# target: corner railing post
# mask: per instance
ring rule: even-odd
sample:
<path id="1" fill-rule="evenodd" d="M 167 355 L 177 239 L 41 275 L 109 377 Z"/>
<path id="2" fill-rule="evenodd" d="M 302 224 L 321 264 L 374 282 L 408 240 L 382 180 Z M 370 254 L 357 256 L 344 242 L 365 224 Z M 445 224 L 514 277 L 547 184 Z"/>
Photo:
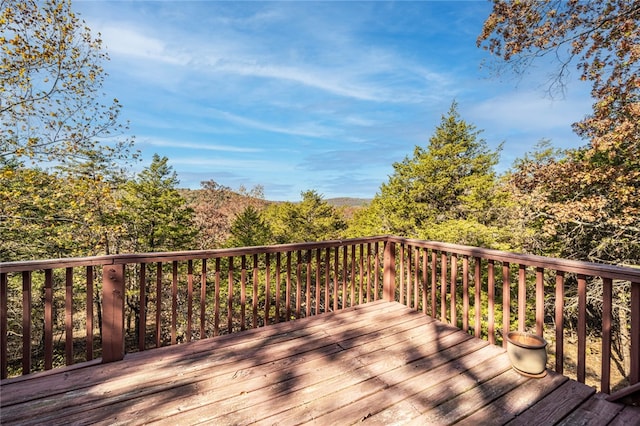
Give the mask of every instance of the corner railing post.
<path id="1" fill-rule="evenodd" d="M 125 352 L 124 339 L 124 265 L 103 265 L 103 296 L 102 337 L 102 362 L 107 363 L 122 360 Z"/>
<path id="2" fill-rule="evenodd" d="M 391 241 L 386 241 L 384 251 L 384 262 L 383 269 L 384 273 L 383 278 L 383 294 L 384 300 L 392 302 L 395 301 L 395 283 L 396 279 L 395 264 L 395 243 Z"/>

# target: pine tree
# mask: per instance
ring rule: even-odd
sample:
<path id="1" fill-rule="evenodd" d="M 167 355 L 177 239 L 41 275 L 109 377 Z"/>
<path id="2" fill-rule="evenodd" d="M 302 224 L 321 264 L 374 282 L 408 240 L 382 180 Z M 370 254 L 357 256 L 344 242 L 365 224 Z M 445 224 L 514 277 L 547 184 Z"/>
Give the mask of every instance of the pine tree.
<path id="1" fill-rule="evenodd" d="M 271 231 L 267 223 L 263 220 L 259 211 L 254 207 L 249 205 L 236 217 L 232 224 L 231 231 L 232 235 L 228 243 L 229 246 L 235 247 L 258 246 L 270 244 L 271 238 Z"/>
<path id="2" fill-rule="evenodd" d="M 500 227 L 508 201 L 508 196 L 500 187 L 494 168 L 498 160 L 500 148 L 495 151 L 490 151 L 474 126 L 461 119 L 454 101 L 447 115 L 443 115 L 441 122 L 437 127 L 426 148 L 416 146 L 412 158 L 407 157 L 401 162 L 393 164 L 394 172 L 376 195 L 367 209 L 358 215 L 355 226 L 364 226 L 371 234 L 373 225 L 377 223 L 377 233 L 479 245 L 501 246 Z"/>
<path id="3" fill-rule="evenodd" d="M 193 210 L 188 207 L 185 200 L 177 190 L 178 180 L 176 174 L 168 164 L 168 158 L 154 154 L 151 164 L 140 173 L 135 180 L 128 182 L 125 188 L 126 194 L 124 198 L 122 215 L 122 222 L 126 229 L 128 246 L 122 248 L 132 252 L 163 251 L 171 251 L 191 248 L 197 230 L 193 223 Z"/>
<path id="4" fill-rule="evenodd" d="M 270 205 L 265 212 L 266 217 L 272 228 L 275 240 L 279 243 L 284 243 L 327 240 L 340 238 L 347 225 L 336 208 L 325 201 L 322 196 L 314 190 L 309 190 L 301 193 L 302 201 L 298 203 L 288 202 Z"/>

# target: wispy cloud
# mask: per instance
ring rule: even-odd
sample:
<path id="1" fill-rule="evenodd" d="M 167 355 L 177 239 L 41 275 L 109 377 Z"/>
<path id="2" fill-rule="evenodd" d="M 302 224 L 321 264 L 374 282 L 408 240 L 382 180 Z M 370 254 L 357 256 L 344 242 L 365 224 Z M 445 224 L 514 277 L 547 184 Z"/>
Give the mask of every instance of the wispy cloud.
<path id="1" fill-rule="evenodd" d="M 512 158 L 541 138 L 579 143 L 571 134 L 570 124 L 589 111 L 588 93 L 570 93 L 566 101 L 551 103 L 529 87 L 541 84 L 537 75 L 531 75 L 531 86 L 517 90 L 512 84 L 483 79 L 478 68 L 484 53 L 475 47 L 475 38 L 492 6 L 487 2 L 230 2 L 205 1 L 127 2 L 104 1 L 74 3 L 93 31 L 100 31 L 112 60 L 104 65 L 109 75 L 104 89 L 123 103 L 122 117 L 129 118 L 139 146 L 168 157 L 184 185 L 198 187 L 200 177 L 219 179 L 222 185 L 264 183 L 267 196 L 276 199 L 298 199 L 300 190 L 313 188 L 328 196 L 371 196 L 392 170 L 392 163 L 412 154 L 414 146 L 428 143 L 429 136 L 454 99 L 458 100 L 462 118 L 482 129 L 489 144 L 506 140 L 503 156 Z"/>
<path id="2" fill-rule="evenodd" d="M 229 112 L 211 109 L 209 111 L 211 115 L 225 120 L 238 125 L 269 132 L 276 133 L 317 138 L 333 136 L 334 132 L 332 129 L 312 122 L 287 126 L 277 126 L 270 123 L 237 115 Z"/>
<path id="3" fill-rule="evenodd" d="M 158 147 L 184 149 L 203 151 L 236 152 L 234 153 L 255 153 L 262 152 L 263 149 L 256 147 L 243 147 L 228 145 L 221 145 L 209 142 L 196 143 L 180 140 L 174 140 L 160 139 L 153 137 L 138 137 L 138 142 L 144 144 Z"/>

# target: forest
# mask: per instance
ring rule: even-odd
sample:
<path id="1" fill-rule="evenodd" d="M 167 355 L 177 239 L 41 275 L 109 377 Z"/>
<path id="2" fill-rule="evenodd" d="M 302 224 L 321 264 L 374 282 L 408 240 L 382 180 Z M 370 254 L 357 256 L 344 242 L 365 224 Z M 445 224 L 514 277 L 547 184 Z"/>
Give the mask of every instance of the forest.
<path id="1" fill-rule="evenodd" d="M 157 155 L 139 173 L 131 174 L 131 166 L 140 160 L 133 139 L 127 137 L 118 100 L 103 93 L 105 53 L 99 37 L 91 33 L 66 0 L 50 0 L 45 3 L 2 1 L 0 42 L 3 52 L 0 64 L 0 258 L 2 262 L 97 255 L 256 246 L 380 235 L 392 235 L 634 267 L 640 267 L 640 96 L 639 6 L 623 2 L 610 10 L 600 0 L 583 5 L 571 2 L 551 14 L 553 2 L 515 3 L 497 1 L 477 43 L 507 65 L 519 69 L 537 57 L 570 43 L 576 67 L 592 85 L 593 112 L 573 128 L 586 142 L 578 149 L 560 150 L 551 141 L 542 140 L 502 175 L 495 172 L 502 149 L 490 150 L 479 129 L 459 114 L 457 102 L 452 102 L 424 146 L 418 146 L 401 161 L 393 164 L 393 172 L 365 206 L 335 206 L 312 187 L 301 193 L 297 202 L 274 202 L 264 199 L 264 187 L 230 188 L 215 181 L 215 174 L 197 190 L 182 189 L 168 158 Z M 589 299 L 595 313 L 600 295 L 590 292 Z M 562 66 L 555 84 L 561 84 L 566 63 Z"/>

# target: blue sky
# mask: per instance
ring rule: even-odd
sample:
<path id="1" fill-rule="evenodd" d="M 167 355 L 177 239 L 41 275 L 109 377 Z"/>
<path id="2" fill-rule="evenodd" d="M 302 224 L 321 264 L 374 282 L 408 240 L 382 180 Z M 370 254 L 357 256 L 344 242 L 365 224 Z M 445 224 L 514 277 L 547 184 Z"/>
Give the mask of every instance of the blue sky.
<path id="1" fill-rule="evenodd" d="M 266 199 L 298 201 L 302 190 L 314 189 L 326 198 L 343 197 L 372 198 L 393 171 L 392 163 L 412 155 L 415 145 L 424 146 L 454 99 L 462 118 L 483 131 L 482 136 L 491 148 L 505 142 L 497 172 L 502 172 L 544 137 L 564 149 L 585 144 L 571 132 L 571 124 L 589 113 L 591 103 L 587 85 L 576 80 L 569 83 L 564 97 L 547 97 L 544 90 L 553 67 L 541 63 L 522 79 L 507 74 L 497 78 L 482 63 L 492 58 L 474 43 L 491 8 L 489 1 L 354 2 L 108 1 L 76 1 L 74 8 L 94 32 L 100 32 L 111 60 L 104 65 L 108 75 L 103 89 L 123 104 L 122 117 L 130 121 L 130 131 L 144 157 L 139 169 L 148 165 L 154 152 L 167 157 L 184 188 L 198 189 L 201 181 L 212 180 L 235 189 L 263 185 Z"/>

